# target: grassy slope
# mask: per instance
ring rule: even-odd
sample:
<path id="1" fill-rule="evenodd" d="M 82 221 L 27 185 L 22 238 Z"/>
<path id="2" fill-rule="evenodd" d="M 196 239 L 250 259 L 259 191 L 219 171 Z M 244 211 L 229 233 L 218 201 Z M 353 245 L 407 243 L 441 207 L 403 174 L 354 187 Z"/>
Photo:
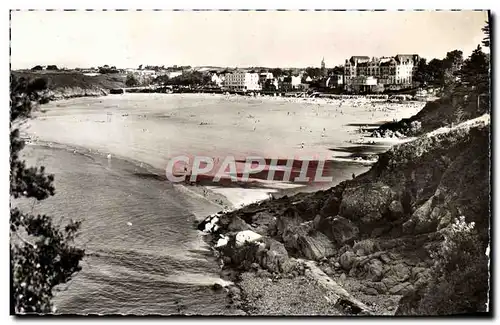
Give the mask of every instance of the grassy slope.
<path id="1" fill-rule="evenodd" d="M 125 75 L 121 74 L 112 74 L 92 76 L 88 76 L 76 71 L 39 71 L 41 72 L 25 70 L 23 71 L 13 71 L 13 74 L 22 77 L 34 79 L 37 78 L 46 78 L 48 82 L 48 86 L 49 90 L 56 91 L 60 89 L 67 88 L 92 89 L 102 89 L 107 90 L 115 88 L 125 87 L 124 80 L 125 82 Z"/>
<path id="2" fill-rule="evenodd" d="M 390 131 L 398 131 L 409 136 L 418 136 L 447 125 L 454 123 L 459 123 L 469 119 L 475 118 L 489 111 L 489 97 L 481 97 L 478 103 L 477 96 L 473 95 L 466 100 L 457 97 L 451 98 L 443 98 L 427 103 L 421 111 L 412 117 L 395 122 L 389 122 L 379 127 L 378 131 L 392 130 Z M 409 127 L 412 121 L 419 121 L 422 127 L 416 132 L 411 132 Z"/>

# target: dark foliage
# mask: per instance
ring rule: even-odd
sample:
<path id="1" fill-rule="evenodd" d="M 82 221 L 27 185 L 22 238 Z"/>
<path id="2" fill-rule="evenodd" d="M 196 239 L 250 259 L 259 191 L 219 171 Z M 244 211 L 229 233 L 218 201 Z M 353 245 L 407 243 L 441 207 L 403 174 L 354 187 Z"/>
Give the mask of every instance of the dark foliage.
<path id="1" fill-rule="evenodd" d="M 485 36 L 482 41 L 483 46 L 486 47 L 490 48 L 490 26 L 488 22 L 486 22 L 486 24 L 482 29 L 482 30 L 485 34 Z"/>
<path id="2" fill-rule="evenodd" d="M 208 86 L 212 84 L 211 79 L 211 75 L 197 71 L 193 71 L 191 72 L 185 72 L 181 75 L 173 78 L 168 78 L 168 76 L 160 76 L 156 78 L 156 82 L 169 85 L 188 86 L 194 87 L 195 86 Z"/>
<path id="3" fill-rule="evenodd" d="M 283 75 L 284 73 L 282 69 L 278 68 L 272 68 L 274 69 L 270 69 L 269 72 L 271 72 L 275 78 L 277 78 Z"/>
<path id="4" fill-rule="evenodd" d="M 313 79 L 320 78 L 323 74 L 321 68 L 312 67 L 308 67 L 307 69 L 306 67 L 306 75 L 310 77 Z"/>
<path id="5" fill-rule="evenodd" d="M 139 82 L 136 77 L 132 74 L 128 74 L 126 79 L 125 84 L 126 86 L 131 87 L 138 86 L 139 84 Z"/>
<path id="6" fill-rule="evenodd" d="M 114 66 L 111 66 L 105 65 L 103 66 L 98 68 L 99 73 L 104 74 L 108 74 L 119 73 L 118 69 Z"/>
<path id="7" fill-rule="evenodd" d="M 485 254 L 485 245 L 479 241 L 477 235 L 464 224 L 457 223 L 446 233 L 446 239 L 434 254 L 436 263 L 432 268 L 432 279 L 425 287 L 420 289 L 419 300 L 411 313 L 418 315 L 451 315 L 473 313 L 486 311 L 487 295 L 489 289 L 488 258 Z"/>
<path id="8" fill-rule="evenodd" d="M 81 269 L 79 263 L 84 255 L 84 251 L 71 245 L 79 228 L 80 223 L 71 221 L 62 229 L 55 225 L 50 217 L 46 215 L 34 215 L 11 207 L 10 214 L 10 231 L 11 235 L 10 252 L 11 280 L 11 312 L 18 314 L 29 313 L 49 313 L 53 311 L 51 302 L 53 287 L 70 281 L 73 274 Z M 54 177 L 45 173 L 45 167 L 28 167 L 25 161 L 21 160 L 20 153 L 24 146 L 24 141 L 20 138 L 19 131 L 16 125 L 30 116 L 35 104 L 41 100 L 39 93 L 47 87 L 47 83 L 43 78 L 32 81 L 22 78 L 17 78 L 11 75 L 10 92 L 10 193 L 12 199 L 21 198 L 33 198 L 37 200 L 43 200 L 55 194 L 53 183 Z"/>

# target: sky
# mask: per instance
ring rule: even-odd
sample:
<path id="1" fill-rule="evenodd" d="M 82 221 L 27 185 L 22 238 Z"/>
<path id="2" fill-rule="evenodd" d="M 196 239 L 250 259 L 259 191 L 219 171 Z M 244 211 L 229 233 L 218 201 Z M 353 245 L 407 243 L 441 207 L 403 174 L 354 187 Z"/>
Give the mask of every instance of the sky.
<path id="1" fill-rule="evenodd" d="M 418 54 L 429 59 L 445 57 L 446 52 L 457 49 L 464 52 L 467 57 L 483 38 L 482 28 L 488 19 L 486 11 L 387 11 L 383 12 L 361 11 L 157 11 L 12 11 L 11 16 L 11 69 L 30 68 L 38 64 L 42 65 L 55 64 L 60 67 L 94 67 L 106 64 L 122 68 L 134 68 L 140 65 L 175 65 L 241 67 L 257 66 L 274 67 L 296 67 L 319 66 L 323 56 L 327 67 L 343 64 L 346 59 L 354 55 L 381 56 L 390 56 L 398 54 Z"/>

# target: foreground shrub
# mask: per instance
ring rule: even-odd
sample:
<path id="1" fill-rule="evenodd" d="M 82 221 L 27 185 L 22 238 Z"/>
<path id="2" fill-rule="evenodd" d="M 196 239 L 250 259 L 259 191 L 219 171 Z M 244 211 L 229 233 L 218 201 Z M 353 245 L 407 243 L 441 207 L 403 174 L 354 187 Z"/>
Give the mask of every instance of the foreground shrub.
<path id="1" fill-rule="evenodd" d="M 434 315 L 444 315 L 474 313 L 487 311 L 489 283 L 488 257 L 485 253 L 486 248 L 484 243 L 479 242 L 477 234 L 474 228 L 474 222 L 466 223 L 465 218 L 460 216 L 450 227 L 445 229 L 444 234 L 445 239 L 437 250 L 431 256 L 436 260 L 432 270 L 432 277 L 429 283 L 412 299 L 401 299 L 399 312 L 403 314 Z"/>

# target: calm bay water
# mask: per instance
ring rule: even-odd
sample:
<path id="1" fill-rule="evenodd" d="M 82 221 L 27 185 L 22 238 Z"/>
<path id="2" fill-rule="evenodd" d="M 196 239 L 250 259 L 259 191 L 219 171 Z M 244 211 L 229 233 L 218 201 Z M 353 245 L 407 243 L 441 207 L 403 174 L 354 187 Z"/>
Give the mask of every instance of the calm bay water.
<path id="1" fill-rule="evenodd" d="M 29 163 L 47 166 L 49 172 L 55 174 L 56 195 L 35 205 L 34 213 L 48 213 L 63 223 L 71 218 L 83 221 L 78 244 L 84 247 L 88 255 L 82 263 L 83 269 L 70 284 L 61 286 L 54 301 L 60 313 L 99 313 L 168 314 L 180 312 L 194 314 L 214 314 L 227 313 L 224 294 L 212 291 L 211 285 L 218 280 L 218 266 L 210 250 L 194 227 L 195 213 L 215 213 L 220 209 L 204 201 L 189 197 L 175 190 L 170 183 L 151 179 L 144 179 L 136 175 L 141 169 L 127 162 L 115 159 L 110 162 L 104 158 L 79 155 L 67 150 L 38 147 L 26 147 L 25 155 Z M 31 202 L 23 202 L 26 209 L 31 208 Z"/>

